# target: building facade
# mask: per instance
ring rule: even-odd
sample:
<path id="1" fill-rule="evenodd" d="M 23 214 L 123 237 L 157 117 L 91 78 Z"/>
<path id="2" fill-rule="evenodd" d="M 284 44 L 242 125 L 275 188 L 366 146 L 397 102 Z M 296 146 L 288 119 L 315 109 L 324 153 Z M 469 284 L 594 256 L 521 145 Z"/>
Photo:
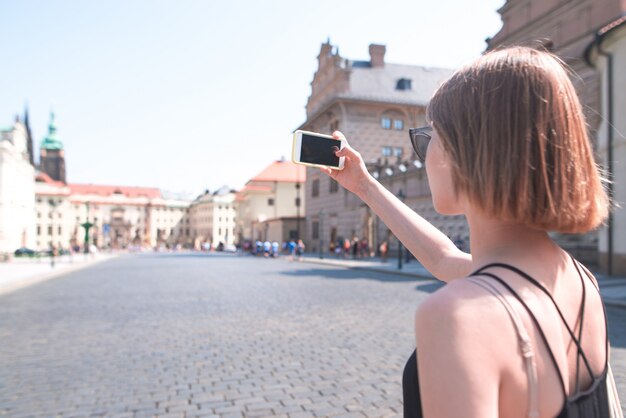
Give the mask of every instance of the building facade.
<path id="1" fill-rule="evenodd" d="M 225 186 L 212 193 L 206 192 L 191 203 L 189 211 L 189 216 L 193 238 L 194 248 L 198 250 L 211 248 L 218 249 L 226 245 L 231 246 L 235 244 L 236 240 L 235 226 L 237 211 L 237 205 L 235 201 L 236 196 L 236 192 Z"/>
<path id="2" fill-rule="evenodd" d="M 626 11 L 626 3 L 621 0 L 583 0 L 573 1 L 551 0 L 508 0 L 498 11 L 502 17 L 503 26 L 500 31 L 487 41 L 489 49 L 511 44 L 542 45 L 558 55 L 575 71 L 572 80 L 581 98 L 599 163 L 608 169 L 609 164 L 607 150 L 602 150 L 599 142 L 599 130 L 603 124 L 602 103 L 605 99 L 601 95 L 603 88 L 601 84 L 600 73 L 585 60 L 585 52 L 598 36 L 598 30 L 623 16 Z M 580 235 L 552 234 L 559 244 L 587 264 L 597 265 L 605 272 L 609 272 L 607 261 L 611 258 L 606 251 L 615 247 L 608 242 L 610 233 L 603 229 L 591 233 Z M 615 177 L 615 190 L 626 187 L 625 183 L 619 181 L 619 177 Z"/>
<path id="3" fill-rule="evenodd" d="M 51 112 L 47 135 L 42 142 L 40 150 L 40 160 L 39 167 L 40 171 L 47 174 L 52 179 L 66 184 L 66 178 L 65 155 L 63 143 L 57 136 L 57 129 L 54 112 Z"/>
<path id="4" fill-rule="evenodd" d="M 35 168 L 31 163 L 28 148 L 28 133 L 25 125 L 17 119 L 14 125 L 0 129 L 0 254 L 12 253 L 19 248 L 24 247 L 32 248 L 35 240 L 35 211 L 34 207 L 35 197 L 35 186 L 34 182 Z"/>
<path id="5" fill-rule="evenodd" d="M 48 249 L 53 243 L 56 248 L 65 249 L 84 249 L 86 240 L 98 248 L 123 249 L 134 249 L 182 246 L 191 247 L 192 239 L 188 218 L 189 201 L 177 199 L 165 198 L 159 189 L 154 188 L 63 183 L 52 179 L 45 173 L 38 173 L 36 185 L 36 249 Z"/>
<path id="6" fill-rule="evenodd" d="M 298 129 L 330 134 L 336 130 L 342 131 L 352 146 L 360 152 L 372 172 L 378 167 L 381 178 L 388 173 L 397 172 L 397 167 L 415 167 L 413 153 L 408 134 L 408 128 L 425 125 L 425 107 L 435 90 L 453 71 L 445 69 L 386 63 L 385 58 L 386 47 L 382 45 L 369 45 L 369 61 L 355 61 L 342 58 L 329 42 L 322 44 L 318 60 L 318 69 L 313 78 L 311 93 L 306 106 L 307 120 Z M 307 168 L 307 178 L 305 190 L 306 202 L 306 248 L 314 252 L 328 251 L 331 243 L 356 238 L 367 241 L 370 248 L 377 248 L 380 243 L 388 238 L 383 225 L 357 197 L 341 187 L 336 182 L 316 168 Z M 414 188 L 403 190 L 413 200 Z M 433 219 L 434 213 L 422 214 L 429 219 Z"/>
<path id="7" fill-rule="evenodd" d="M 610 274 L 625 275 L 626 271 L 626 215 L 624 208 L 626 201 L 626 124 L 626 58 L 626 15 L 622 15 L 598 30 L 596 38 L 588 47 L 586 55 L 588 62 L 599 72 L 601 83 L 601 99 L 600 108 L 601 120 L 597 136 L 598 152 L 605 164 L 610 177 L 608 185 L 609 193 L 618 205 L 611 214 L 606 226 L 599 231 L 599 246 L 600 262 Z"/>
<path id="8" fill-rule="evenodd" d="M 238 204 L 236 228 L 237 240 L 239 244 L 256 241 L 275 241 L 281 243 L 304 236 L 305 227 L 304 216 L 304 205 L 306 201 L 303 187 L 306 180 L 306 171 L 304 166 L 295 164 L 291 161 L 279 160 L 269 165 L 260 173 L 248 181 L 244 187 L 237 195 L 236 199 Z"/>

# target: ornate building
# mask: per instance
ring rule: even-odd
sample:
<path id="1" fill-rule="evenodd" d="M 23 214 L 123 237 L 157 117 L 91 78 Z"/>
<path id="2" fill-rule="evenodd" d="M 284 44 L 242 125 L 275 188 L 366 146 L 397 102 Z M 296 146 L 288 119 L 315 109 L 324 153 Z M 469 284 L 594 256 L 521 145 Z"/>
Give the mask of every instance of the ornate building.
<path id="1" fill-rule="evenodd" d="M 275 241 L 281 243 L 304 236 L 305 227 L 304 218 L 304 205 L 306 201 L 302 187 L 306 179 L 306 171 L 304 166 L 295 164 L 290 161 L 279 160 L 272 163 L 257 175 L 248 181 L 244 187 L 237 195 L 237 217 L 236 226 L 237 242 L 241 244 L 246 241 Z"/>
<path id="2" fill-rule="evenodd" d="M 17 117 L 15 123 L 10 127 L 0 127 L 0 254 L 7 253 L 12 253 L 20 247 L 32 247 L 35 240 L 34 223 L 34 208 L 35 194 L 34 177 L 35 169 L 31 163 L 28 148 L 28 133 L 25 125 Z"/>
<path id="3" fill-rule="evenodd" d="M 369 45 L 369 61 L 358 61 L 342 58 L 329 42 L 322 44 L 318 60 L 318 69 L 313 78 L 311 93 L 306 106 L 307 120 L 298 129 L 331 134 L 335 130 L 341 130 L 352 144 L 361 154 L 372 171 L 381 166 L 380 176 L 396 172 L 393 167 L 413 167 L 413 154 L 408 135 L 408 128 L 425 125 L 425 107 L 435 90 L 453 71 L 446 69 L 386 63 L 385 58 L 386 47 L 382 45 Z M 326 251 L 330 243 L 353 238 L 366 239 L 371 248 L 390 237 L 386 228 L 357 197 L 342 188 L 333 180 L 318 169 L 308 167 L 305 191 L 306 201 L 306 247 L 312 251 Z M 438 216 L 429 206 L 421 215 L 431 220 Z M 417 198 L 417 188 L 403 188 L 409 199 Z M 418 170 L 413 170 L 406 175 L 418 175 Z"/>
<path id="4" fill-rule="evenodd" d="M 236 204 L 235 202 L 236 192 L 225 186 L 212 193 L 207 190 L 204 194 L 199 196 L 191 203 L 189 211 L 190 226 L 194 248 L 198 250 L 205 248 L 219 248 L 220 243 L 223 245 L 234 245 L 236 238 L 235 233 L 236 211 Z"/>
<path id="5" fill-rule="evenodd" d="M 192 242 L 188 217 L 189 202 L 181 199 L 166 198 L 159 189 L 154 188 L 84 184 L 67 184 L 51 179 L 46 173 L 38 173 L 36 185 L 36 249 L 46 249 L 53 243 L 57 248 L 84 247 L 86 236 L 85 225 L 89 224 L 89 243 L 99 248 L 126 249 L 154 248 L 179 245 L 190 247 Z"/>
<path id="6" fill-rule="evenodd" d="M 50 115 L 50 120 L 48 128 L 48 134 L 44 139 L 41 145 L 39 169 L 48 175 L 52 179 L 66 184 L 66 178 L 65 157 L 63 144 L 57 136 L 57 130 L 54 111 Z"/>

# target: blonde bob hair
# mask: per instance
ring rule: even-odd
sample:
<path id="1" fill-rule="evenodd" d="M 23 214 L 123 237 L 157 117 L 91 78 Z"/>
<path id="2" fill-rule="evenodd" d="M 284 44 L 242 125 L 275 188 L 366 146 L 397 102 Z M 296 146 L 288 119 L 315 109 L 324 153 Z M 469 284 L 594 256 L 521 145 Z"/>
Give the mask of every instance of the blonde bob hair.
<path id="1" fill-rule="evenodd" d="M 513 47 L 486 53 L 469 65 L 458 70 L 436 91 L 429 104 L 427 116 L 441 138 L 444 149 L 452 161 L 452 173 L 455 192 L 464 194 L 472 205 L 490 216 L 540 229 L 568 233 L 587 232 L 599 226 L 608 215 L 609 202 L 598 167 L 595 162 L 580 102 L 562 61 L 552 54 L 525 47 Z"/>

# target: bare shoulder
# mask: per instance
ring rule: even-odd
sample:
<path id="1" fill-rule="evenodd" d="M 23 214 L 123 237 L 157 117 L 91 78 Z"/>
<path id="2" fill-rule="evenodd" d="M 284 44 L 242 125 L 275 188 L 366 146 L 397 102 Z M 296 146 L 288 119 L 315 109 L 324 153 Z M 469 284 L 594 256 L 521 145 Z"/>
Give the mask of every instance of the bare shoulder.
<path id="1" fill-rule="evenodd" d="M 424 411 L 429 411 L 431 416 L 466 416 L 497 417 L 498 413 L 499 382 L 505 366 L 506 357 L 503 353 L 510 353 L 511 349 L 503 350 L 502 341 L 515 341 L 514 335 L 510 338 L 506 337 L 506 331 L 502 332 L 502 317 L 494 300 L 487 291 L 467 279 L 459 279 L 451 282 L 425 300 L 416 311 L 415 326 L 418 367 L 420 378 L 430 383 L 422 390 Z"/>
<path id="2" fill-rule="evenodd" d="M 445 318 L 457 321 L 467 321 L 472 320 L 477 315 L 483 316 L 487 311 L 495 309 L 497 305 L 496 300 L 484 289 L 469 280 L 465 279 L 453 280 L 427 298 L 416 311 L 416 316 L 427 316 L 436 315 L 441 319 Z"/>
<path id="3" fill-rule="evenodd" d="M 461 340 L 466 348 L 474 344 L 483 345 L 484 341 L 503 336 L 503 332 L 514 335 L 507 312 L 498 300 L 486 290 L 466 278 L 452 281 L 425 300 L 417 309 L 415 315 L 415 329 L 417 338 L 429 339 L 437 336 L 443 339 L 453 338 L 457 341 Z M 491 348 L 498 349 L 497 345 L 490 345 Z"/>

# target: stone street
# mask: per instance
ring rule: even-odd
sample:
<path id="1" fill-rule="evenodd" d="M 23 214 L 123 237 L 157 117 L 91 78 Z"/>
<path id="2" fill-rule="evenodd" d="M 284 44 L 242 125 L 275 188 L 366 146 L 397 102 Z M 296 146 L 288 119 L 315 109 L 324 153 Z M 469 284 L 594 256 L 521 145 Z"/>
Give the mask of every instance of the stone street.
<path id="1" fill-rule="evenodd" d="M 99 416 L 122 417 L 237 417 L 402 416 L 401 375 L 404 364 L 414 348 L 413 314 L 420 301 L 440 286 L 436 281 L 329 266 L 244 256 L 192 254 L 146 254 L 120 257 L 0 296 L 0 417 L 78 417 Z M 613 368 L 621 391 L 621 400 L 626 399 L 626 309 L 609 308 Z"/>

